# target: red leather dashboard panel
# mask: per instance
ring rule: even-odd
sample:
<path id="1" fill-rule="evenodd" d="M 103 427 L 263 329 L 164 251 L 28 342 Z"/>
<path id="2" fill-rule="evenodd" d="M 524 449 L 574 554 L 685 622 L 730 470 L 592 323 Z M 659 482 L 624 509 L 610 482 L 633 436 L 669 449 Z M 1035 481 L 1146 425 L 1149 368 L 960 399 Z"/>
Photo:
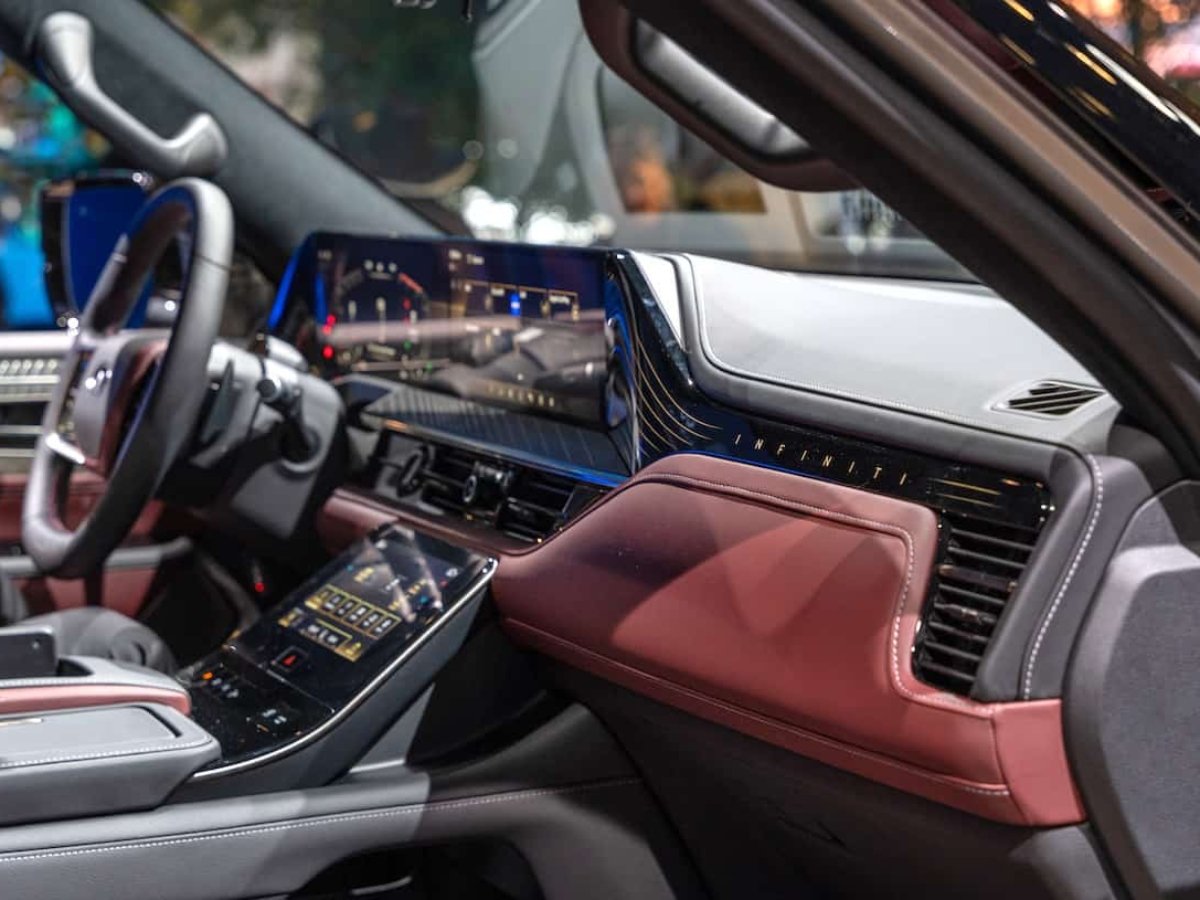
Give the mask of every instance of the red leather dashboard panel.
<path id="1" fill-rule="evenodd" d="M 650 466 L 558 535 L 530 553 L 505 557 L 493 581 L 494 597 L 509 633 L 524 645 L 702 717 L 874 780 L 1001 822 L 1048 826 L 1080 821 L 1085 817 L 1070 777 L 1063 744 L 1060 701 L 979 705 L 917 682 L 910 669 L 911 648 L 937 543 L 937 520 L 930 510 L 908 502 L 828 483 L 707 457 L 677 455 Z"/>

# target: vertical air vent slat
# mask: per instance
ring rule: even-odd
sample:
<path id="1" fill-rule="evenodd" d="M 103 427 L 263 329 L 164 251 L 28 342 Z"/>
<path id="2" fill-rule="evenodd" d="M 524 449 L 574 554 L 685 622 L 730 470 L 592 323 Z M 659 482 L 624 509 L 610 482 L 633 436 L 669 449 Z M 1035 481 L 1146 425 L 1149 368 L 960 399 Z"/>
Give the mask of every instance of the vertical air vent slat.
<path id="1" fill-rule="evenodd" d="M 946 656 L 973 664 L 977 667 L 982 658 L 981 653 L 973 653 L 961 650 L 951 645 L 937 642 L 927 639 L 925 645 L 927 651 L 933 653 L 943 656 Z"/>
<path id="2" fill-rule="evenodd" d="M 953 692 L 963 694 L 967 693 L 974 682 L 974 674 L 968 674 L 953 668 L 926 659 L 921 668 L 923 680 L 940 685 Z"/>
<path id="3" fill-rule="evenodd" d="M 989 606 L 995 609 L 1003 609 L 1007 598 L 992 597 L 979 592 L 962 588 L 951 583 L 943 577 L 940 587 L 942 595 L 952 598 L 960 598 L 974 606 Z"/>
<path id="4" fill-rule="evenodd" d="M 927 623 L 927 627 L 939 634 L 979 646 L 986 647 L 989 642 L 987 637 L 954 627 L 939 621 L 932 621 Z"/>
<path id="5" fill-rule="evenodd" d="M 1033 544 L 1026 538 L 1034 536 L 1029 529 L 1010 522 L 1001 522 L 960 513 L 942 512 L 942 535 L 930 598 L 924 610 L 914 655 L 914 671 L 923 681 L 956 693 L 969 694 L 985 652 L 1000 618 L 1033 552 Z"/>
<path id="6" fill-rule="evenodd" d="M 959 547 L 952 546 L 947 549 L 947 554 L 956 559 L 963 559 L 986 563 L 1008 570 L 1019 572 L 1024 569 L 1024 563 L 1011 561 Z"/>
<path id="7" fill-rule="evenodd" d="M 985 628 L 992 628 L 997 623 L 998 617 L 991 613 L 984 612 L 976 608 L 956 603 L 947 603 L 937 599 L 931 607 L 941 615 L 943 619 L 950 619 L 968 626 L 977 626 Z M 940 590 L 944 591 L 946 585 L 941 585 Z"/>

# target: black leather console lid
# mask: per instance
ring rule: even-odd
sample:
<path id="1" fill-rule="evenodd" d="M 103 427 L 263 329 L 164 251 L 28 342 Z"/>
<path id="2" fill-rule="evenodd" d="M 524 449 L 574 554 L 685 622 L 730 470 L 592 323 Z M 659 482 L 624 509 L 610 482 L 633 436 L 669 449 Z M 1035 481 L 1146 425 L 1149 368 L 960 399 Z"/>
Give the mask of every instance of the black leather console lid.
<path id="1" fill-rule="evenodd" d="M 219 755 L 219 743 L 187 718 L 166 706 L 146 704 L 82 709 L 0 717 L 0 821 L 1 825 L 146 809 L 157 806 L 193 772 Z"/>

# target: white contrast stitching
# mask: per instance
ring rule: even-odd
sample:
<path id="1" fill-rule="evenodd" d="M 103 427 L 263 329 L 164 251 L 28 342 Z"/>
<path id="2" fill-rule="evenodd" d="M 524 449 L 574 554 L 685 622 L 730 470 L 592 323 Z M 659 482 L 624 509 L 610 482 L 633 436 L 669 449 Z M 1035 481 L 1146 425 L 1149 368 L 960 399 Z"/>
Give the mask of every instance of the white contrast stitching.
<path id="1" fill-rule="evenodd" d="M 165 744 L 160 743 L 136 746 L 122 750 L 117 750 L 94 753 L 49 757 L 41 757 L 30 760 L 0 763 L 0 769 L 34 767 L 44 765 L 112 758 L 126 756 L 138 756 L 160 751 L 193 749 L 214 742 L 212 738 L 206 737 L 184 743 Z"/>
<path id="2" fill-rule="evenodd" d="M 516 792 L 468 800 L 410 804 L 366 813 L 352 813 L 334 814 L 272 825 L 230 828 L 201 835 L 148 841 L 132 841 L 78 849 L 19 854 L 0 854 L 0 864 L 81 856 L 130 850 L 176 846 L 222 839 L 273 833 L 345 822 L 397 817 L 508 802 L 515 802 L 550 795 L 558 795 L 605 789 L 641 783 L 638 778 L 625 778 L 598 783 L 561 788 L 551 788 Z"/>
<path id="3" fill-rule="evenodd" d="M 1096 479 L 1096 492 L 1090 520 L 1078 549 L 1037 635 L 1026 667 L 1023 694 L 1025 700 L 1030 700 L 1035 665 L 1044 639 L 1062 601 L 1071 583 L 1083 556 L 1089 545 L 1099 519 L 1104 497 L 1104 481 L 1102 471 L 1092 454 L 1084 454 Z"/>
<path id="4" fill-rule="evenodd" d="M 674 480 L 699 486 L 718 488 L 732 493 L 765 499 L 782 505 L 839 521 L 871 527 L 900 538 L 905 543 L 907 567 L 906 576 L 896 603 L 896 611 L 893 617 L 890 646 L 890 670 L 893 687 L 901 694 L 914 702 L 947 709 L 981 718 L 990 718 L 993 706 L 964 699 L 947 693 L 917 694 L 904 685 L 900 669 L 899 636 L 903 617 L 907 609 L 915 563 L 914 541 L 909 531 L 898 525 L 880 522 L 760 491 L 675 473 L 655 473 L 637 483 L 644 483 L 654 480 Z"/>
<path id="5" fill-rule="evenodd" d="M 667 690 L 690 697 L 703 703 L 762 724 L 770 728 L 788 733 L 848 755 L 854 756 L 922 778 L 948 788 L 986 796 L 1007 796 L 1011 791 L 1006 787 L 987 788 L 965 784 L 952 776 L 946 776 L 897 761 L 877 753 L 859 749 L 850 745 L 760 714 L 746 708 L 728 703 L 720 699 L 694 690 L 678 683 L 638 669 L 541 630 L 516 619 L 508 618 L 510 623 L 539 635 L 551 641 L 568 646 L 573 650 L 625 671 L 637 678 L 659 684 Z"/>

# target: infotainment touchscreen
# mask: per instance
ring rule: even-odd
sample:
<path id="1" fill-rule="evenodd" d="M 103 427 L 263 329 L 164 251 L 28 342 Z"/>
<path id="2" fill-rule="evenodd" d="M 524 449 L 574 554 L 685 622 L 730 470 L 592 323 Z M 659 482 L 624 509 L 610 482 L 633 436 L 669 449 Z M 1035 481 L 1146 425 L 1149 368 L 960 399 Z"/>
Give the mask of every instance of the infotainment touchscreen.
<path id="1" fill-rule="evenodd" d="M 319 333 L 315 342 L 324 363 L 344 372 L 357 372 L 411 384 L 493 406 L 511 408 L 602 428 L 609 347 L 605 331 L 603 253 L 588 250 L 490 244 L 483 242 L 390 240 L 335 234 L 314 235 L 316 261 L 314 311 Z"/>
<path id="2" fill-rule="evenodd" d="M 489 562 L 472 552 L 393 525 L 352 547 L 316 574 L 233 642 L 246 657 L 256 660 L 318 700 L 335 705 L 360 688 L 386 664 L 437 623 L 475 589 Z"/>

